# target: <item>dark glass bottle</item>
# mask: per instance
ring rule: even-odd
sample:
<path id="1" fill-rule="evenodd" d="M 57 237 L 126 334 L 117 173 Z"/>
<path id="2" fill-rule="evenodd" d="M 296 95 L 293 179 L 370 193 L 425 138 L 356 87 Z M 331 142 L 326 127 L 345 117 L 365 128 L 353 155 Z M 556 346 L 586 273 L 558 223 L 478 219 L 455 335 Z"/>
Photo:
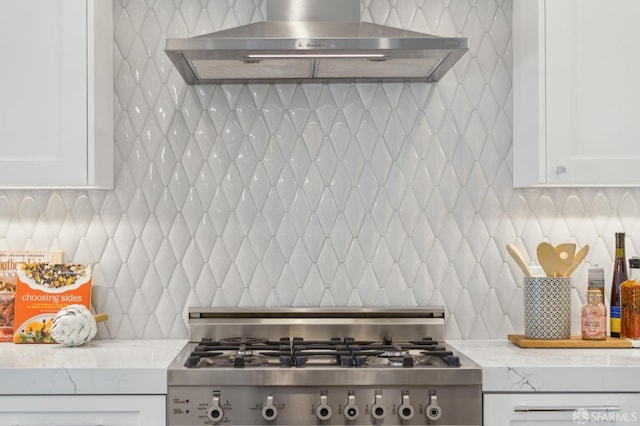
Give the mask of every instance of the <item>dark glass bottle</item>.
<path id="1" fill-rule="evenodd" d="M 621 324 L 620 308 L 621 309 L 620 285 L 628 279 L 627 269 L 625 255 L 625 233 L 615 233 L 616 244 L 616 248 L 614 266 L 611 289 L 610 304 L 610 336 L 618 338 L 620 337 Z"/>

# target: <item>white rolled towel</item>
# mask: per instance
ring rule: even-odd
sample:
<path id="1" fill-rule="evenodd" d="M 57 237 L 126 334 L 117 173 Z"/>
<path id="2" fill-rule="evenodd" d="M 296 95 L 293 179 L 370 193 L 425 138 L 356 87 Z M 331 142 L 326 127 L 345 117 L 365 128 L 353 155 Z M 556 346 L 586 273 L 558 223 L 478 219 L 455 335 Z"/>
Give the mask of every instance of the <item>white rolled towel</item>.
<path id="1" fill-rule="evenodd" d="M 79 346 L 90 341 L 95 337 L 97 330 L 97 321 L 103 321 L 107 319 L 107 314 L 92 315 L 90 311 L 83 305 L 76 304 L 64 307 L 57 313 L 53 320 L 51 330 L 51 336 L 59 343 L 66 346 Z"/>

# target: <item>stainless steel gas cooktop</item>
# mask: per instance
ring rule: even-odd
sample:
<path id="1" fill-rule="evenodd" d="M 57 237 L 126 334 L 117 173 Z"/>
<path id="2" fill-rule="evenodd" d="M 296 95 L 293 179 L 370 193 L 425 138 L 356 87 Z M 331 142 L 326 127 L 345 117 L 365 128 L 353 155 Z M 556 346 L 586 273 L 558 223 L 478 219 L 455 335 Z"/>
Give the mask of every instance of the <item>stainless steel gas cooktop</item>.
<path id="1" fill-rule="evenodd" d="M 169 367 L 168 413 L 169 425 L 411 425 L 481 425 L 481 371 L 479 367 L 444 343 L 444 311 L 441 307 L 391 309 L 268 309 L 240 309 L 191 308 L 189 313 L 190 342 Z"/>

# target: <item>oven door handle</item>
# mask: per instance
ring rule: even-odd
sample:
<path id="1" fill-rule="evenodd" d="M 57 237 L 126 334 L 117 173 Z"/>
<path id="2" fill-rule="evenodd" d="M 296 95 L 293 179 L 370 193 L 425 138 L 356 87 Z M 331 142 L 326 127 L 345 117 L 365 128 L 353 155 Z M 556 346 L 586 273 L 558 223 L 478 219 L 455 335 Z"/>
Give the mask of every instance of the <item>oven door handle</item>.
<path id="1" fill-rule="evenodd" d="M 594 406 L 533 406 L 522 405 L 514 407 L 514 412 L 573 412 L 579 410 L 593 411 L 604 412 L 617 412 L 621 411 L 621 407 L 612 405 Z"/>

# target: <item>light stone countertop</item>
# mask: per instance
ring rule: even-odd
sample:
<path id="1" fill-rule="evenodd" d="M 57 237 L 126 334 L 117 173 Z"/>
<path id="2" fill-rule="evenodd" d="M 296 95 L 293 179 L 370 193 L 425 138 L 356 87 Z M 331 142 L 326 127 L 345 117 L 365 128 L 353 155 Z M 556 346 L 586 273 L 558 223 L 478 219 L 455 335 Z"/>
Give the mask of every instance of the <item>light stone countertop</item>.
<path id="1" fill-rule="evenodd" d="M 187 340 L 94 340 L 88 344 L 77 347 L 66 347 L 56 344 L 15 344 L 8 342 L 0 342 L 0 395 L 19 394 L 167 394 L 167 367 L 177 354 L 186 344 Z"/>
<path id="2" fill-rule="evenodd" d="M 167 367 L 187 342 L 183 340 L 95 340 L 89 344 L 73 348 L 53 344 L 21 345 L 0 342 L 0 395 L 24 394 L 167 394 Z M 483 392 L 640 392 L 640 381 L 635 379 L 640 372 L 640 349 L 522 349 L 506 340 L 447 340 L 447 344 L 453 347 L 483 368 Z"/>
<path id="3" fill-rule="evenodd" d="M 483 392 L 640 392 L 640 383 L 638 379 L 640 372 L 640 349 L 605 349 L 599 348 L 577 349 L 547 349 L 521 348 L 506 340 L 447 340 L 447 344 L 458 350 L 481 366 L 483 371 Z"/>

